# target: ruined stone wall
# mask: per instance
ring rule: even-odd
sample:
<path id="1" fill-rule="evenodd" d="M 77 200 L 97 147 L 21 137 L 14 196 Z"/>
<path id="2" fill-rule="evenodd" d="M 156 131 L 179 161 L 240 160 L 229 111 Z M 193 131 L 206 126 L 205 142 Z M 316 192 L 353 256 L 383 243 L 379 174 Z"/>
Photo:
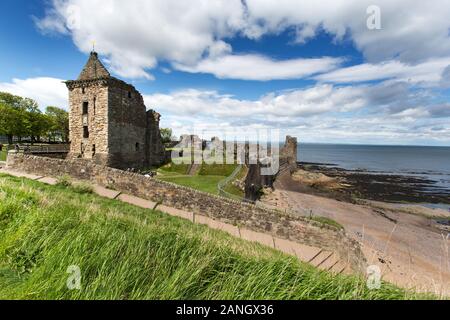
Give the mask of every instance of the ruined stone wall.
<path id="1" fill-rule="evenodd" d="M 109 129 L 108 142 L 110 157 L 108 164 L 110 166 L 120 168 L 141 168 L 145 166 L 147 161 L 146 148 L 146 130 L 147 126 L 146 113 L 146 108 L 142 96 L 135 88 L 120 81 L 110 81 L 109 92 L 109 110 L 108 125 Z"/>
<path id="2" fill-rule="evenodd" d="M 295 166 L 296 168 L 297 162 L 297 153 L 298 143 L 297 138 L 289 136 L 288 137 L 287 135 L 285 144 L 280 150 L 280 159 L 282 159 L 282 161 L 286 161 L 288 165 Z"/>
<path id="3" fill-rule="evenodd" d="M 92 80 L 90 81 L 80 81 L 74 82 L 69 85 L 69 123 L 71 147 L 69 157 L 76 158 L 80 157 L 90 159 L 94 159 L 98 164 L 106 161 L 109 150 L 108 141 L 108 102 L 109 96 L 108 91 L 107 82 L 103 80 Z M 83 128 L 86 124 L 88 126 L 89 134 L 89 138 L 84 138 Z M 88 102 L 88 112 L 87 116 L 83 116 L 83 104 Z"/>
<path id="4" fill-rule="evenodd" d="M 365 267 L 365 258 L 357 242 L 347 237 L 345 233 L 330 226 L 320 224 L 295 216 L 249 204 L 235 201 L 155 179 L 132 173 L 97 165 L 87 160 L 62 160 L 11 153 L 8 157 L 7 168 L 21 170 L 30 173 L 55 177 L 68 174 L 75 178 L 91 180 L 106 187 L 112 187 L 119 191 L 151 200 L 157 202 L 161 201 L 165 205 L 203 215 L 228 223 L 238 225 L 259 232 L 264 232 L 280 238 L 335 251 L 343 261 L 348 261 L 355 271 L 363 271 Z"/>
<path id="5" fill-rule="evenodd" d="M 248 164 L 249 169 L 245 181 L 245 199 L 253 201 L 260 199 L 260 190 L 265 187 L 269 187 L 272 188 L 276 178 L 282 174 L 289 174 L 297 169 L 297 138 L 289 136 L 287 136 L 285 144 L 279 151 L 278 158 L 271 158 L 274 159 L 278 159 L 279 168 L 278 172 L 271 175 L 262 175 L 261 172 L 263 165 L 258 159 L 258 163 Z M 246 146 L 246 150 L 248 150 L 248 146 Z M 248 163 L 247 159 L 246 163 Z"/>
<path id="6" fill-rule="evenodd" d="M 165 148 L 162 142 L 161 134 L 159 125 L 160 119 L 160 114 L 152 110 L 148 110 L 146 116 L 147 121 L 146 142 L 146 152 L 148 156 L 148 161 L 147 166 L 158 166 L 164 164 L 166 160 L 166 155 Z"/>

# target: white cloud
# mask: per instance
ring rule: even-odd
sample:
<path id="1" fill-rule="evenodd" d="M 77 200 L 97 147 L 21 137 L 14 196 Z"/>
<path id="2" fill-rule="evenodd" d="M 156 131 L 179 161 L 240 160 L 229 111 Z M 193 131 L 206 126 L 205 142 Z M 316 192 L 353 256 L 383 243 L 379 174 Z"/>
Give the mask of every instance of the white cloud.
<path id="1" fill-rule="evenodd" d="M 301 125 L 293 128 L 289 128 L 288 132 L 298 136 L 302 142 L 346 143 L 401 144 L 447 145 L 450 146 L 450 128 L 446 125 L 447 119 L 435 120 L 437 119 L 419 119 L 405 115 L 403 118 L 395 117 L 359 117 L 356 119 L 352 117 L 348 118 L 323 117 L 310 119 Z"/>
<path id="2" fill-rule="evenodd" d="M 185 65 L 178 63 L 174 64 L 174 67 L 179 70 L 192 73 L 210 73 L 221 79 L 231 79 L 252 80 L 265 81 L 279 79 L 296 79 L 332 70 L 338 67 L 344 59 L 327 57 L 312 59 L 294 59 L 278 61 L 270 59 L 264 56 L 253 54 L 247 54 L 245 55 L 225 55 L 214 58 L 209 58 L 202 60 L 193 66 Z"/>
<path id="3" fill-rule="evenodd" d="M 346 83 L 394 79 L 400 81 L 427 86 L 432 86 L 439 85 L 442 79 L 443 73 L 450 64 L 450 58 L 439 58 L 430 60 L 417 64 L 408 64 L 397 61 L 389 61 L 377 64 L 371 64 L 367 63 L 353 66 L 332 71 L 328 73 L 315 76 L 315 80 L 338 83 Z"/>
<path id="4" fill-rule="evenodd" d="M 37 23 L 38 27 L 44 31 L 52 30 L 60 33 L 61 25 L 66 26 L 65 31 L 70 33 L 74 42 L 82 52 L 89 52 L 92 48 L 92 42 L 96 41 L 96 51 L 110 58 L 112 69 L 120 75 L 133 78 L 140 77 L 151 77 L 146 69 L 154 68 L 159 60 L 168 60 L 173 62 L 194 63 L 200 59 L 205 52 L 209 51 L 213 54 L 227 48 L 226 44 L 219 39 L 233 34 L 242 28 L 242 5 L 240 0 L 219 1 L 203 0 L 188 1 L 146 0 L 136 0 L 132 1 L 112 0 L 107 2 L 100 0 L 52 0 L 52 7 L 44 18 Z"/>
<path id="5" fill-rule="evenodd" d="M 283 134 L 297 135 L 303 141 L 330 142 L 375 143 L 382 141 L 386 143 L 433 143 L 450 145 L 450 129 L 448 125 L 450 114 L 450 104 L 433 104 L 426 100 L 426 92 L 422 94 L 409 92 L 406 85 L 399 82 L 394 85 L 387 83 L 376 85 L 347 86 L 343 87 L 327 84 L 276 93 L 269 93 L 255 100 L 239 99 L 231 95 L 221 94 L 215 91 L 204 91 L 189 89 L 175 92 L 171 94 L 153 94 L 144 96 L 147 107 L 153 108 L 162 113 L 162 127 L 172 127 L 177 135 L 192 132 L 193 128 L 207 131 L 213 136 L 237 127 L 243 132 L 259 128 L 280 128 Z M 48 105 L 67 107 L 68 91 L 60 79 L 50 78 L 31 78 L 29 79 L 15 79 L 7 83 L 0 83 L 0 90 L 35 99 L 43 110 Z"/>
<path id="6" fill-rule="evenodd" d="M 404 62 L 414 62 L 425 59 L 450 55 L 449 27 L 450 3 L 437 0 L 424 1 L 420 0 L 325 0 L 319 2 L 312 0 L 305 1 L 289 0 L 247 0 L 248 12 L 248 23 L 249 27 L 246 31 L 249 36 L 257 37 L 269 33 L 277 33 L 293 26 L 300 26 L 304 32 L 298 32 L 298 41 L 302 42 L 317 30 L 322 29 L 335 36 L 339 40 L 346 36 L 353 40 L 356 46 L 370 62 L 388 60 L 395 57 Z M 368 30 L 367 25 L 368 15 L 366 11 L 370 5 L 377 5 L 381 11 L 381 30 Z"/>
<path id="7" fill-rule="evenodd" d="M 291 28 L 295 28 L 297 37 L 294 42 L 303 43 L 314 37 L 320 29 L 335 36 L 337 40 L 349 37 L 370 63 L 396 59 L 403 63 L 415 63 L 435 58 L 450 56 L 449 30 L 450 26 L 450 4 L 439 0 L 424 1 L 420 0 L 325 0 L 320 2 L 309 0 L 300 1 L 296 0 L 193 0 L 189 1 L 167 0 L 135 0 L 131 1 L 111 0 L 107 4 L 101 0 L 52 0 L 52 4 L 45 17 L 37 21 L 38 27 L 45 32 L 51 31 L 70 35 L 80 50 L 86 53 L 92 49 L 92 41 L 96 41 L 96 50 L 110 59 L 113 70 L 123 77 L 151 77 L 147 70 L 154 68 L 161 60 L 184 65 L 197 66 L 201 70 L 210 68 L 214 72 L 221 72 L 220 65 L 213 68 L 210 64 L 213 58 L 233 52 L 226 40 L 234 36 L 240 35 L 255 39 L 268 34 L 275 34 Z M 368 5 L 377 5 L 381 8 L 382 30 L 369 30 L 366 25 Z M 278 68 L 284 69 L 284 64 L 276 64 Z M 281 70 L 274 73 L 284 75 Z M 201 62 L 204 57 L 211 58 Z"/>
<path id="8" fill-rule="evenodd" d="M 203 130 L 207 135 L 204 137 L 219 136 L 229 130 L 246 132 L 259 128 L 280 128 L 283 134 L 297 135 L 301 141 L 320 142 L 376 143 L 406 144 L 417 143 L 450 145 L 450 130 L 447 124 L 450 116 L 450 108 L 448 104 L 437 105 L 432 103 L 433 96 L 427 96 L 427 90 L 409 92 L 407 83 L 398 82 L 394 84 L 387 82 L 377 85 L 339 86 L 324 84 L 307 88 L 267 94 L 255 100 L 245 100 L 213 91 L 204 91 L 192 89 L 177 91 L 170 94 L 156 94 L 143 96 L 146 104 L 162 113 L 162 126 L 172 127 L 176 135 L 195 132 L 200 134 Z"/>
<path id="9" fill-rule="evenodd" d="M 366 105 L 365 94 L 365 89 L 349 87 L 336 88 L 331 85 L 322 85 L 314 87 L 269 94 L 263 96 L 258 100 L 241 100 L 229 95 L 224 95 L 214 91 L 203 91 L 192 89 L 178 91 L 171 94 L 156 94 L 144 96 L 146 105 L 166 113 L 184 116 L 217 119 L 224 119 L 228 118 L 246 120 L 275 122 L 279 119 L 291 117 L 305 117 L 328 112 L 346 112 L 358 109 Z"/>
<path id="10" fill-rule="evenodd" d="M 66 86 L 61 79 L 46 77 L 38 77 L 40 78 L 18 79 L 14 79 L 9 83 L 0 83 L 0 91 L 5 92 L 24 97 L 30 98 L 36 100 L 42 111 L 48 106 L 55 106 L 67 109 L 68 101 L 68 92 Z"/>

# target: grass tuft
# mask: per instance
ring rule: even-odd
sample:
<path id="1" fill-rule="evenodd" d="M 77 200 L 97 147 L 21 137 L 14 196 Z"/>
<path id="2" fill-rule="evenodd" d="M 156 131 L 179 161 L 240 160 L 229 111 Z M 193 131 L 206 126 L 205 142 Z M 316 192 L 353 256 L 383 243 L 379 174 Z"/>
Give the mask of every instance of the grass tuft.
<path id="1" fill-rule="evenodd" d="M 81 194 L 91 194 L 95 191 L 94 190 L 91 184 L 83 182 L 79 183 L 72 184 L 71 189 L 75 192 Z"/>
<path id="2" fill-rule="evenodd" d="M 56 185 L 62 187 L 70 187 L 72 185 L 72 181 L 71 177 L 67 175 L 65 175 L 57 177 L 57 181 Z"/>
<path id="3" fill-rule="evenodd" d="M 309 218 L 312 220 L 323 224 L 332 226 L 340 230 L 344 230 L 344 227 L 340 224 L 334 220 L 326 217 L 313 216 L 315 217 Z"/>

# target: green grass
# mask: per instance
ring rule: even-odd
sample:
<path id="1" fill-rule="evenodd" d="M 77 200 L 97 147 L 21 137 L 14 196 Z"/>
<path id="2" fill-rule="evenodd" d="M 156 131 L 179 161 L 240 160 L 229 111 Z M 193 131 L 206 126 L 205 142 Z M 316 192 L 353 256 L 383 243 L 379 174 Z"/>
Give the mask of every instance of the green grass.
<path id="1" fill-rule="evenodd" d="M 239 197 L 244 198 L 245 195 L 243 190 L 242 190 L 236 186 L 231 182 L 224 187 L 224 191 L 228 192 L 228 193 Z M 243 166 L 237 175 L 235 180 L 240 180 L 244 179 L 247 174 L 248 170 L 245 166 Z"/>
<path id="2" fill-rule="evenodd" d="M 6 147 L 3 147 L 3 150 L 0 150 L 0 161 L 6 161 L 7 157 L 7 154 Z"/>
<path id="3" fill-rule="evenodd" d="M 158 170 L 161 173 L 175 173 L 184 175 L 187 174 L 188 168 L 189 170 L 189 165 L 187 164 L 178 164 L 170 163 L 162 167 Z"/>
<path id="4" fill-rule="evenodd" d="M 231 183 L 229 183 L 224 187 L 224 191 L 232 195 L 242 198 L 245 196 L 244 192 L 239 188 Z"/>
<path id="5" fill-rule="evenodd" d="M 196 175 L 198 176 L 178 175 L 168 175 L 164 176 L 159 176 L 158 179 L 174 183 L 195 189 L 206 192 L 218 195 L 218 191 L 217 184 L 225 178 L 222 176 L 202 176 Z"/>
<path id="6" fill-rule="evenodd" d="M 338 229 L 343 230 L 344 230 L 344 227 L 340 224 L 334 220 L 330 219 L 331 218 L 315 216 L 310 219 L 312 220 L 326 225 L 330 225 Z"/>
<path id="7" fill-rule="evenodd" d="M 218 191 L 217 185 L 234 171 L 237 165 L 211 164 L 213 165 L 202 164 L 198 174 L 192 176 L 188 175 L 189 165 L 185 164 L 178 165 L 171 163 L 162 167 L 157 170 L 159 174 L 157 178 L 161 180 L 170 182 L 217 195 Z M 242 193 L 239 189 L 233 186 L 229 186 L 231 193 L 241 195 Z"/>
<path id="8" fill-rule="evenodd" d="M 231 175 L 238 165 L 234 164 L 207 164 L 203 163 L 200 170 L 198 175 L 208 176 L 206 175 L 220 176 L 227 177 Z"/>
<path id="9" fill-rule="evenodd" d="M 383 284 L 380 290 L 368 290 L 363 279 L 345 276 L 333 276 L 301 263 L 296 259 L 266 247 L 234 238 L 224 233 L 177 218 L 160 213 L 131 206 L 117 201 L 101 198 L 92 194 L 73 192 L 70 187 L 48 186 L 34 181 L 0 175 L 0 299 L 395 299 L 416 298 L 416 296 L 388 284 Z M 81 290 L 69 290 L 66 285 L 69 275 L 68 266 L 79 266 L 81 273 Z"/>

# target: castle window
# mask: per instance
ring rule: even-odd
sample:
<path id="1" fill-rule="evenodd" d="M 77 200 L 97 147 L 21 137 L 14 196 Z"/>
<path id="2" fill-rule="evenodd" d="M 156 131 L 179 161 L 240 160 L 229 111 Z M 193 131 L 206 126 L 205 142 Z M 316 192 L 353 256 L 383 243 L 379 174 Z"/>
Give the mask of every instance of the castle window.
<path id="1" fill-rule="evenodd" d="M 89 114 L 88 113 L 88 106 L 89 106 L 88 102 L 83 102 L 83 115 Z"/>
<path id="2" fill-rule="evenodd" d="M 95 156 L 96 150 L 96 146 L 94 143 L 92 146 L 92 156 Z"/>
<path id="3" fill-rule="evenodd" d="M 128 91 L 128 98 L 132 98 L 132 96 L 131 91 Z"/>
<path id="4" fill-rule="evenodd" d="M 140 144 L 138 143 L 136 143 L 135 148 L 136 151 L 139 151 L 140 149 Z"/>
<path id="5" fill-rule="evenodd" d="M 96 98 L 94 98 L 93 105 L 93 112 L 95 116 L 96 110 Z"/>
<path id="6" fill-rule="evenodd" d="M 83 129 L 83 138 L 89 138 L 89 130 L 87 126 L 84 126 Z"/>
<path id="7" fill-rule="evenodd" d="M 82 87 L 82 94 L 85 94 L 85 89 L 86 88 Z"/>

